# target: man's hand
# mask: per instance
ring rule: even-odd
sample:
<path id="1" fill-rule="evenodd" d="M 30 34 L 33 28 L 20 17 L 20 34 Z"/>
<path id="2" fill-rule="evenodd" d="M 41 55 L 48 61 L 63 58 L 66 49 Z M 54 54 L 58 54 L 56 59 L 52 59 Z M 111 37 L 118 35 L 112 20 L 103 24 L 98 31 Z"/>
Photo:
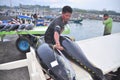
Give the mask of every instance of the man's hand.
<path id="1" fill-rule="evenodd" d="M 64 48 L 59 44 L 55 44 L 54 46 L 55 48 L 60 50 L 64 50 Z"/>

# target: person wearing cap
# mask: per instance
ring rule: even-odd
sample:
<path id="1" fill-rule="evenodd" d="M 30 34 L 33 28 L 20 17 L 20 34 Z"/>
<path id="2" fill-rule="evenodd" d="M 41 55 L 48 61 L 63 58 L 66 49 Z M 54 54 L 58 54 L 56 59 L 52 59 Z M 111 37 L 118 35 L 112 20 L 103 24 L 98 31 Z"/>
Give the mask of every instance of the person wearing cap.
<path id="1" fill-rule="evenodd" d="M 45 41 L 46 43 L 55 45 L 55 48 L 61 50 L 63 50 L 63 48 L 60 43 L 61 36 L 60 36 L 64 29 L 64 27 L 68 22 L 69 18 L 70 19 L 72 12 L 72 8 L 69 6 L 65 6 L 62 8 L 62 12 L 61 16 L 58 17 L 52 21 L 48 27 L 47 31 L 45 33 Z"/>
<path id="2" fill-rule="evenodd" d="M 103 17 L 104 20 L 103 23 L 105 25 L 104 30 L 104 35 L 103 33 L 104 37 L 106 35 L 110 35 L 112 30 L 112 22 L 113 22 L 112 18 L 110 18 L 108 14 L 104 14 Z"/>

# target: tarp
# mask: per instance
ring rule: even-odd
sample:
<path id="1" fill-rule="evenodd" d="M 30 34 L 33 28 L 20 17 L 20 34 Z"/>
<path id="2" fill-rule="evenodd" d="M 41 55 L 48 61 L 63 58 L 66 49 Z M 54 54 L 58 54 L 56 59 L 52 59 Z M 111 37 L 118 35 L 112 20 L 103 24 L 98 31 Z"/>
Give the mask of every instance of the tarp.
<path id="1" fill-rule="evenodd" d="M 19 15 L 18 18 L 23 19 L 31 19 L 31 17 L 22 15 Z"/>
<path id="2" fill-rule="evenodd" d="M 44 26 L 44 20 L 40 20 L 42 19 L 36 21 L 36 26 Z"/>

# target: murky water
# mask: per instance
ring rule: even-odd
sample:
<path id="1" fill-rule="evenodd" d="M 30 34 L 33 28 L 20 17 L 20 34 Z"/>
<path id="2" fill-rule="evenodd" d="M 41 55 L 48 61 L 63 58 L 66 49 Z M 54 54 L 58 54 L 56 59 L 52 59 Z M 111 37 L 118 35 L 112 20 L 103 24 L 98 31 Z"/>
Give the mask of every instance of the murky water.
<path id="1" fill-rule="evenodd" d="M 81 40 L 95 37 L 102 36 L 103 36 L 104 26 L 102 21 L 96 20 L 84 20 L 80 23 L 82 24 L 79 24 L 69 23 L 71 32 L 68 36 L 76 38 L 74 39 L 76 40 Z M 112 34 L 117 33 L 119 33 L 120 31 L 120 22 L 113 22 L 112 33 Z"/>

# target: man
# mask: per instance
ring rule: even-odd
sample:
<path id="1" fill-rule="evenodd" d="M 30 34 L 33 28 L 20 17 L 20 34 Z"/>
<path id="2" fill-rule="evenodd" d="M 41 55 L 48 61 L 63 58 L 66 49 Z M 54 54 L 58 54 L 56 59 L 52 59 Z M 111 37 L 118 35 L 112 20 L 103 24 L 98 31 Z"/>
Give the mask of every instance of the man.
<path id="1" fill-rule="evenodd" d="M 105 25 L 104 31 L 104 35 L 108 35 L 111 34 L 112 28 L 112 22 L 113 22 L 112 18 L 110 18 L 108 14 L 104 14 L 103 18 L 104 18 L 103 24 Z"/>
<path id="2" fill-rule="evenodd" d="M 45 42 L 51 44 L 55 45 L 55 47 L 56 49 L 63 50 L 63 48 L 60 43 L 60 34 L 62 33 L 64 29 L 64 25 L 66 25 L 71 16 L 72 12 L 72 8 L 69 6 L 65 6 L 62 8 L 62 12 L 61 16 L 60 16 L 52 21 L 47 30 L 45 34 Z"/>
<path id="3" fill-rule="evenodd" d="M 34 18 L 33 22 L 35 26 L 36 26 L 38 18 L 37 14 L 35 13 L 33 16 L 33 20 Z"/>

